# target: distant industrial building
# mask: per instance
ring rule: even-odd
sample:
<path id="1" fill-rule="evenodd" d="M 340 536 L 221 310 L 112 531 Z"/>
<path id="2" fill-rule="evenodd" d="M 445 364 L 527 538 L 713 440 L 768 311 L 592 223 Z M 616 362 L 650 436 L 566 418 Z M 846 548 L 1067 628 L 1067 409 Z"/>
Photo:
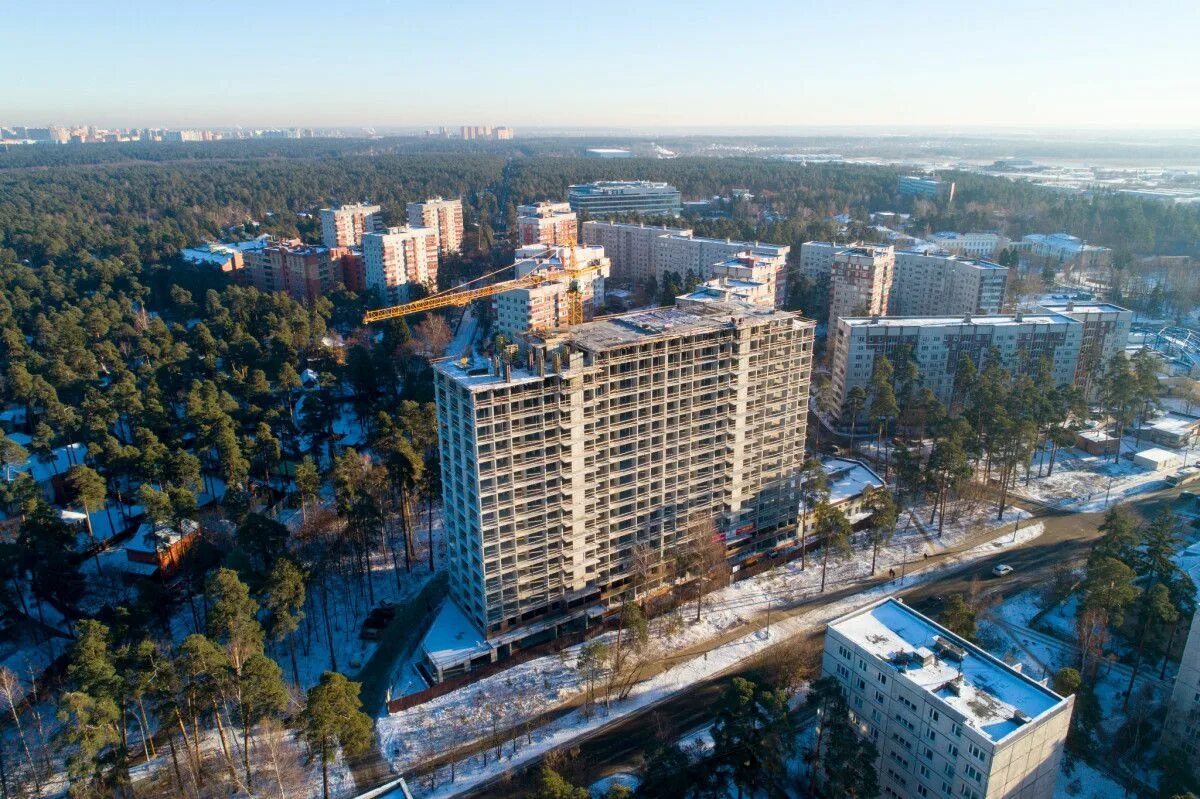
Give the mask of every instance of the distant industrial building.
<path id="1" fill-rule="evenodd" d="M 559 246 L 576 244 L 578 233 L 577 216 L 568 203 L 543 201 L 538 203 L 517 206 L 517 245 L 521 246 L 537 244 Z"/>
<path id="2" fill-rule="evenodd" d="M 895 252 L 894 247 L 859 244 L 839 250 L 833 254 L 829 285 L 829 316 L 828 329 L 831 337 L 837 326 L 837 320 L 844 317 L 881 315 L 887 313 L 895 263 Z"/>
<path id="3" fill-rule="evenodd" d="M 987 261 L 961 258 L 957 256 L 904 250 L 896 253 L 893 283 L 890 295 L 890 314 L 898 316 L 922 316 L 981 315 L 998 314 L 1003 310 L 1009 269 Z"/>
<path id="4" fill-rule="evenodd" d="M 922 387 L 927 388 L 945 405 L 949 405 L 953 395 L 955 375 L 961 358 L 967 355 L 977 366 L 984 363 L 989 351 L 998 351 L 1004 367 L 1014 374 L 1032 373 L 1043 357 L 1049 361 L 1051 378 L 1056 385 L 1067 385 L 1074 381 L 1084 334 L 1084 324 L 1063 314 L 1046 312 L 1009 315 L 946 317 L 842 317 L 831 330 L 833 398 L 838 408 L 840 422 L 852 421 L 844 417 L 846 398 L 855 387 L 869 391 L 875 359 L 886 355 L 894 364 L 901 346 L 915 360 Z"/>
<path id="5" fill-rule="evenodd" d="M 901 176 L 898 181 L 898 193 L 902 196 L 906 196 L 924 199 L 949 202 L 953 201 L 955 193 L 955 183 L 951 181 L 944 181 L 932 178 L 916 176 Z"/>
<path id="6" fill-rule="evenodd" d="M 606 318 L 530 339 L 513 362 L 444 360 L 435 366 L 449 583 L 456 609 L 484 636 L 435 664 L 439 676 L 450 676 L 518 649 L 593 624 L 627 598 L 656 594 L 672 585 L 669 566 L 697 524 L 711 524 L 734 561 L 796 539 L 798 507 L 797 478 L 802 465 L 812 351 L 812 323 L 791 314 L 735 302 L 665 308 Z M 639 557 L 654 564 L 639 583 L 631 582 Z"/>
<path id="7" fill-rule="evenodd" d="M 682 208 L 680 191 L 667 183 L 644 181 L 602 181 L 588 184 L 573 185 L 569 187 L 569 203 L 572 209 L 591 218 L 601 218 L 614 215 L 635 213 L 650 216 L 679 216 Z"/>
<path id="8" fill-rule="evenodd" d="M 422 227 L 391 227 L 382 232 L 364 233 L 362 244 L 364 282 L 366 288 L 377 292 L 382 301 L 397 304 L 407 302 L 409 298 L 409 287 L 413 284 L 436 287 L 438 268 L 438 234 L 436 228 Z"/>
<path id="9" fill-rule="evenodd" d="M 1054 795 L 1073 707 L 1073 697 L 1063 697 L 894 598 L 887 598 L 831 622 L 826 630 L 821 674 L 841 684 L 856 732 L 876 745 L 880 795 L 897 799 L 959 798 L 1050 799 Z"/>
<path id="10" fill-rule="evenodd" d="M 461 249 L 464 230 L 463 211 L 461 199 L 445 199 L 438 197 L 419 202 L 409 202 L 406 208 L 409 227 L 428 227 L 437 229 L 439 240 L 439 253 L 443 254 L 458 253 Z"/>
<path id="11" fill-rule="evenodd" d="M 327 247 L 351 247 L 361 245 L 365 233 L 377 233 L 384 230 L 381 206 L 358 203 L 320 209 L 319 213 L 321 224 L 323 244 Z"/>

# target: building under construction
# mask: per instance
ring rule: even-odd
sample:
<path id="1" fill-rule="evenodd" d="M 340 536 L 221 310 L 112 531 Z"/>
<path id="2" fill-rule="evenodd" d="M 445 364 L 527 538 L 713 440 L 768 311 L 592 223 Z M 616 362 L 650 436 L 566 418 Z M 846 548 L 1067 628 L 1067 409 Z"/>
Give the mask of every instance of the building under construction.
<path id="1" fill-rule="evenodd" d="M 735 301 L 715 301 L 609 317 L 528 338 L 514 359 L 448 359 L 435 364 L 446 537 L 452 597 L 465 616 L 486 636 L 487 646 L 464 655 L 464 662 L 438 664 L 440 677 L 572 630 L 580 630 L 630 596 L 659 590 L 671 562 L 697 520 L 712 524 L 732 561 L 794 542 L 798 510 L 798 480 L 803 460 L 814 324 L 793 314 Z"/>

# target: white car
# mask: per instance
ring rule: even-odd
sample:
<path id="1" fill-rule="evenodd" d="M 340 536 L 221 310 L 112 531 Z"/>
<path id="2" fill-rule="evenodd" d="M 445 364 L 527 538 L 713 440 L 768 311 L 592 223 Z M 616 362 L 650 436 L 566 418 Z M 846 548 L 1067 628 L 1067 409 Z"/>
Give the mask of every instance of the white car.
<path id="1" fill-rule="evenodd" d="M 992 568 L 992 574 L 997 577 L 1003 577 L 1010 574 L 1015 570 L 1012 566 L 1005 564 L 999 564 Z"/>

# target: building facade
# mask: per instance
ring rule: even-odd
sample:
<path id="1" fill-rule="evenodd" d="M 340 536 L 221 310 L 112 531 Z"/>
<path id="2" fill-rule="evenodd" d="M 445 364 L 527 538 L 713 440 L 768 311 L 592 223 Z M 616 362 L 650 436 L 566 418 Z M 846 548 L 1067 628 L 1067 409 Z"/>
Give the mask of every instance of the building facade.
<path id="1" fill-rule="evenodd" d="M 798 511 L 797 478 L 802 465 L 814 325 L 796 315 L 737 303 L 712 303 L 702 307 L 657 309 L 598 320 L 542 337 L 531 337 L 516 364 L 442 361 L 435 367 L 450 588 L 455 603 L 489 639 L 511 648 L 582 626 L 633 593 L 652 593 L 665 578 L 666 567 L 698 520 L 710 522 L 733 560 L 795 537 Z M 636 550 L 656 564 L 655 578 L 631 585 Z"/>
<path id="2" fill-rule="evenodd" d="M 364 234 L 384 231 L 381 206 L 359 203 L 320 209 L 319 213 L 322 229 L 322 241 L 327 248 L 361 246 Z"/>
<path id="3" fill-rule="evenodd" d="M 670 235 L 690 237 L 693 232 L 689 229 L 671 228 L 664 226 L 648 226 L 643 224 L 617 223 L 589 220 L 582 223 L 582 239 L 585 244 L 603 247 L 612 263 L 614 281 L 627 285 L 644 284 L 652 278 L 658 280 L 655 255 L 655 239 Z"/>
<path id="4" fill-rule="evenodd" d="M 1008 246 L 1008 239 L 1000 234 L 987 232 L 979 233 L 960 233 L 947 231 L 932 234 L 927 241 L 946 253 L 962 257 L 988 260 L 996 257 Z"/>
<path id="5" fill-rule="evenodd" d="M 955 184 L 951 181 L 945 181 L 917 176 L 901 176 L 898 181 L 897 189 L 900 196 L 905 196 L 931 200 L 944 200 L 948 202 L 954 200 L 955 190 Z"/>
<path id="6" fill-rule="evenodd" d="M 999 314 L 1003 309 L 1008 278 L 1008 268 L 986 261 L 965 259 L 952 255 L 905 250 L 896 253 L 889 312 L 898 316 L 942 316 L 972 314 Z"/>
<path id="7" fill-rule="evenodd" d="M 586 214 L 590 218 L 594 218 L 633 213 L 651 216 L 679 216 L 682 208 L 680 191 L 667 183 L 646 181 L 601 181 L 593 183 L 570 186 L 568 196 L 570 207 L 577 212 Z"/>
<path id="8" fill-rule="evenodd" d="M 829 285 L 829 333 L 836 329 L 838 319 L 845 317 L 879 315 L 887 313 L 895 263 L 895 249 L 891 246 L 859 245 L 839 250 L 833 254 Z"/>
<path id="9" fill-rule="evenodd" d="M 1073 697 L 1064 698 L 894 598 L 888 598 L 831 622 L 826 631 L 821 673 L 841 684 L 852 720 L 860 734 L 878 748 L 877 768 L 881 795 L 893 799 L 928 799 L 935 796 L 967 799 L 1052 799 L 1073 708 Z"/>
<path id="10" fill-rule="evenodd" d="M 517 245 L 522 246 L 538 244 L 546 245 L 563 246 L 575 244 L 577 240 L 578 217 L 567 203 L 540 202 L 535 204 L 517 206 Z"/>
<path id="11" fill-rule="evenodd" d="M 1108 303 L 1079 303 L 1070 302 L 1063 304 L 1050 304 L 1043 306 L 1046 311 L 1059 314 L 1079 321 L 1083 327 L 1083 337 L 1074 381 L 1090 398 L 1094 398 L 1099 386 L 1099 380 L 1111 359 L 1118 353 L 1124 352 L 1128 344 L 1133 317 L 1133 311 Z"/>
<path id="12" fill-rule="evenodd" d="M 242 249 L 243 268 L 238 274 L 239 280 L 262 291 L 285 292 L 301 302 L 313 300 L 345 285 L 342 256 L 346 253 L 344 249 L 332 250 L 326 247 L 306 245 L 298 240 L 272 240 L 263 241 L 262 246 Z"/>
<path id="13" fill-rule="evenodd" d="M 382 301 L 397 304 L 407 302 L 411 283 L 436 288 L 438 265 L 438 234 L 435 228 L 391 227 L 382 232 L 364 234 L 362 243 L 363 281 L 366 289 L 376 291 Z"/>
<path id="14" fill-rule="evenodd" d="M 408 203 L 406 209 L 409 227 L 418 228 L 433 228 L 437 230 L 439 239 L 439 253 L 444 254 L 457 253 L 461 251 L 464 228 L 462 203 L 460 199 L 445 199 L 438 197 L 419 202 Z"/>
<path id="15" fill-rule="evenodd" d="M 815 280 L 828 279 L 832 271 L 834 253 L 846 249 L 847 245 L 840 245 L 832 242 L 810 241 L 801 244 L 799 272 L 801 276 Z"/>
<path id="16" fill-rule="evenodd" d="M 571 304 L 578 303 L 579 320 L 590 321 L 604 304 L 605 283 L 610 273 L 610 263 L 601 247 L 548 247 L 540 245 L 531 245 L 517 249 L 514 271 L 517 278 L 535 272 L 546 275 L 546 283 L 515 289 L 497 295 L 494 302 L 497 330 L 511 340 L 531 330 L 547 330 L 566 326 L 571 323 Z"/>
<path id="17" fill-rule="evenodd" d="M 968 317 L 849 317 L 840 319 L 830 334 L 833 351 L 831 383 L 840 421 L 847 422 L 845 400 L 854 387 L 869 391 L 875 358 L 885 356 L 895 364 L 898 350 L 903 347 L 916 362 L 922 386 L 929 389 L 944 405 L 949 406 L 953 396 L 955 375 L 961 358 L 966 355 L 980 368 L 993 348 L 997 351 L 1005 368 L 1014 374 L 1033 373 L 1043 357 L 1049 360 L 1051 376 L 1057 386 L 1074 382 L 1083 336 L 1083 324 L 1056 312 Z"/>

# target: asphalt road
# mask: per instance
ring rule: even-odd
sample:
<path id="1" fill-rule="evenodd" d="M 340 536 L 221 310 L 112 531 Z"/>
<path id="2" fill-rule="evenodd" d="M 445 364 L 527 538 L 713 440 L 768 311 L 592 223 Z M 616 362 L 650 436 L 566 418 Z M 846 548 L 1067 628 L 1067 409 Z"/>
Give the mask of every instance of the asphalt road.
<path id="1" fill-rule="evenodd" d="M 1041 537 L 964 567 L 960 567 L 911 590 L 899 589 L 906 602 L 923 612 L 936 613 L 944 596 L 967 592 L 978 578 L 985 591 L 1005 597 L 1047 581 L 1058 564 L 1081 564 L 1099 535 L 1104 512 L 1074 513 L 1052 511 L 1019 501 L 1046 527 Z M 635 713 L 572 743 L 578 754 L 572 760 L 576 783 L 588 784 L 612 773 L 637 771 L 643 765 L 643 754 L 661 740 L 671 740 L 712 723 L 714 704 L 730 678 L 750 673 L 750 664 L 741 664 L 733 670 L 699 684 L 643 712 Z M 529 795 L 523 772 L 461 794 L 465 797 L 488 797 L 492 799 L 516 799 Z M 1149 494 L 1129 504 L 1146 519 L 1172 504 L 1182 489 L 1174 488 Z M 994 578 L 990 570 L 1000 562 L 1014 566 L 1014 573 L 1004 578 Z M 526 772 L 539 766 L 534 762 Z M 812 637 L 822 634 L 816 629 Z"/>

